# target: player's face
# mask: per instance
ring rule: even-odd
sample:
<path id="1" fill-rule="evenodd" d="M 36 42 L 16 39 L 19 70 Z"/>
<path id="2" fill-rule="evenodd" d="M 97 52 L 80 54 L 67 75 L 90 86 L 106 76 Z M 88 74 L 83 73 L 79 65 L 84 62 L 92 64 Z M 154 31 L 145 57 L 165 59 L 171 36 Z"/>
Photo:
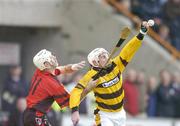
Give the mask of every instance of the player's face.
<path id="1" fill-rule="evenodd" d="M 56 56 L 52 54 L 50 58 L 51 59 L 50 62 L 52 68 L 56 68 L 58 66 L 58 62 Z"/>
<path id="2" fill-rule="evenodd" d="M 106 64 L 108 59 L 108 54 L 107 53 L 104 53 L 100 54 L 98 58 L 99 58 L 99 67 L 105 67 Z"/>

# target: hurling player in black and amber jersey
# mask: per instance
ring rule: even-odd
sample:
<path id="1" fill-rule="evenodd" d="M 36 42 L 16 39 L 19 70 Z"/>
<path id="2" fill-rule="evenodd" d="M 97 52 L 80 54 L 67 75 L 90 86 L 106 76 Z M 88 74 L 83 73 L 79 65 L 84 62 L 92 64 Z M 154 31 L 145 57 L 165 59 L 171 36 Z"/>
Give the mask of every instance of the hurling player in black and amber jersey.
<path id="1" fill-rule="evenodd" d="M 46 114 L 50 108 L 53 102 L 56 101 L 59 105 L 61 108 L 65 107 L 69 105 L 69 94 L 65 89 L 62 83 L 59 82 L 56 78 L 57 75 L 74 72 L 79 70 L 85 66 L 85 62 L 83 61 L 79 63 L 75 64 L 71 64 L 64 66 L 58 66 L 58 63 L 56 57 L 49 51 L 45 49 L 43 49 L 34 56 L 33 61 L 35 65 L 37 68 L 32 79 L 30 88 L 29 93 L 26 99 L 27 101 L 27 108 L 25 111 L 23 116 L 24 126 L 50 126 L 50 124 L 46 116 Z"/>
<path id="2" fill-rule="evenodd" d="M 126 118 L 126 114 L 123 107 L 124 93 L 122 81 L 122 74 L 124 71 L 127 65 L 131 61 L 135 54 L 141 46 L 142 45 L 142 41 L 148 30 L 150 25 L 151 24 L 143 20 L 139 33 L 130 40 L 123 48 L 120 53 L 116 57 L 112 59 L 106 64 L 109 58 L 109 52 L 107 51 L 103 48 L 97 48 L 90 52 L 88 56 L 88 61 L 91 65 L 91 69 L 86 73 L 74 88 L 71 93 L 70 98 L 70 107 L 72 110 L 72 114 L 71 118 L 74 125 L 75 126 L 78 124 L 79 120 L 79 115 L 78 108 L 83 96 L 83 97 L 87 95 L 88 94 L 83 92 L 88 92 L 92 90 L 94 92 L 95 98 L 97 105 L 95 111 L 94 110 L 96 126 L 125 126 Z M 94 82 L 91 78 L 95 78 L 98 74 L 98 78 L 96 78 Z"/>

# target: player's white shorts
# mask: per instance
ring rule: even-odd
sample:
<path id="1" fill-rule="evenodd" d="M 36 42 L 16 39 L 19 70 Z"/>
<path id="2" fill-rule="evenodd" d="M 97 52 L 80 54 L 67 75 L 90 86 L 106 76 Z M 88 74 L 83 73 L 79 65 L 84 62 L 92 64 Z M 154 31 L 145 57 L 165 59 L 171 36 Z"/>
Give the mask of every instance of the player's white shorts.
<path id="1" fill-rule="evenodd" d="M 126 118 L 126 113 L 124 109 L 123 109 L 119 112 L 105 112 L 100 110 L 96 115 L 95 119 L 97 126 L 125 126 Z"/>

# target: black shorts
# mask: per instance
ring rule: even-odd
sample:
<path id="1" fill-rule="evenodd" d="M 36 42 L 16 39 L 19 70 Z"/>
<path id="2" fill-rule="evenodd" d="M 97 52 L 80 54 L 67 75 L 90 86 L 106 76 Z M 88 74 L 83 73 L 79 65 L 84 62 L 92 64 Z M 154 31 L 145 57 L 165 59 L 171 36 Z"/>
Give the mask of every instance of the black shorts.
<path id="1" fill-rule="evenodd" d="M 40 116 L 36 116 L 36 111 L 32 109 L 26 109 L 24 112 L 23 116 L 23 120 L 24 126 L 51 126 L 51 125 L 48 120 L 47 116 L 45 115 L 38 117 Z"/>

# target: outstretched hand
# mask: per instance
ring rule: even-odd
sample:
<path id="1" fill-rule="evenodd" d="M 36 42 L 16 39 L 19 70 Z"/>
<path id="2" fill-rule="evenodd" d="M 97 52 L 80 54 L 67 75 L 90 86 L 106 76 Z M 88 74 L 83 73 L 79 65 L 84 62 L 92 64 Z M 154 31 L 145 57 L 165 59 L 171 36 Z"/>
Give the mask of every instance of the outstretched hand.
<path id="1" fill-rule="evenodd" d="M 150 27 L 154 25 L 154 21 L 153 20 L 149 20 L 147 21 L 143 21 L 141 25 L 140 33 L 145 34 L 146 34 L 149 28 Z"/>
<path id="2" fill-rule="evenodd" d="M 97 83 L 98 80 L 90 80 L 87 85 L 83 91 L 81 95 L 81 99 L 80 97 L 81 101 L 82 101 L 91 90 L 96 87 Z"/>
<path id="3" fill-rule="evenodd" d="M 85 61 L 81 61 L 81 62 L 74 64 L 72 64 L 71 69 L 75 71 L 77 71 L 83 68 L 84 68 L 85 64 Z"/>

